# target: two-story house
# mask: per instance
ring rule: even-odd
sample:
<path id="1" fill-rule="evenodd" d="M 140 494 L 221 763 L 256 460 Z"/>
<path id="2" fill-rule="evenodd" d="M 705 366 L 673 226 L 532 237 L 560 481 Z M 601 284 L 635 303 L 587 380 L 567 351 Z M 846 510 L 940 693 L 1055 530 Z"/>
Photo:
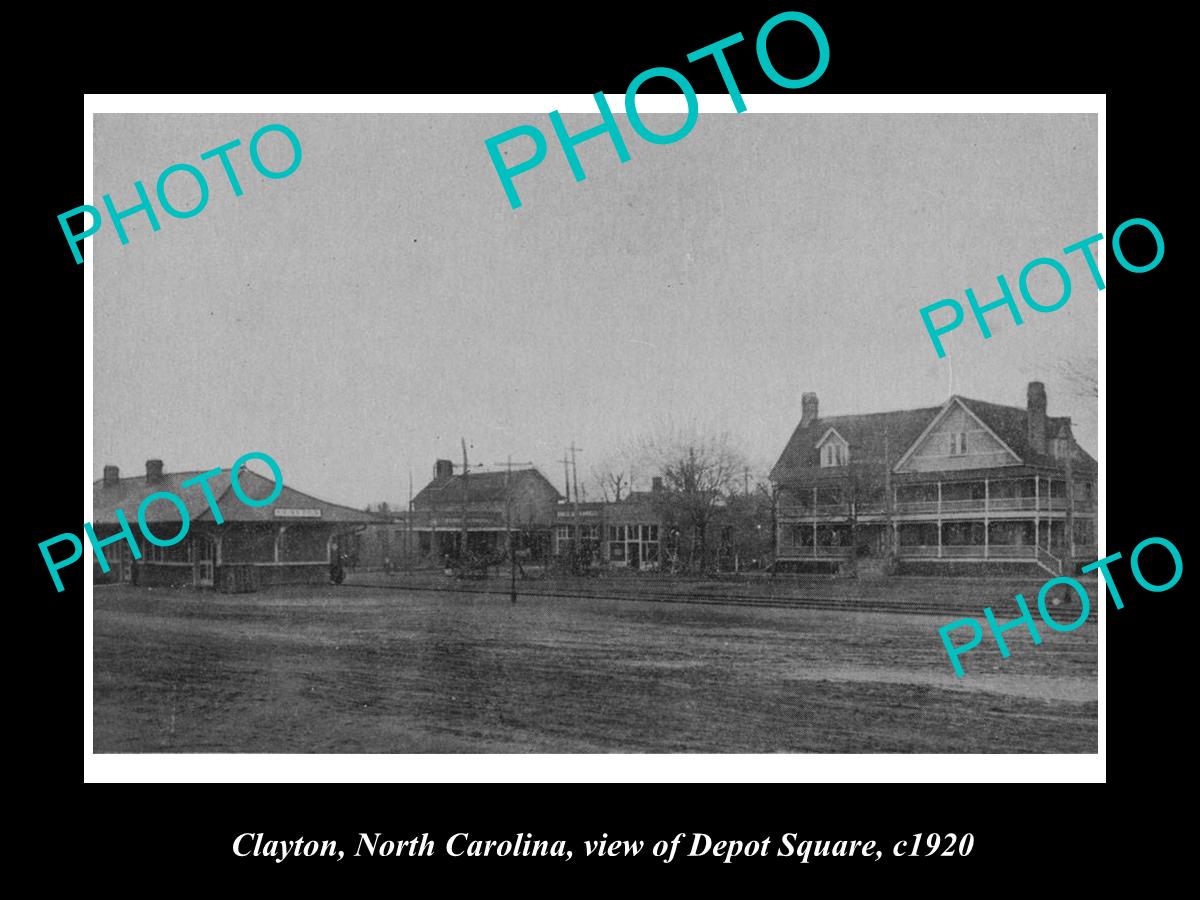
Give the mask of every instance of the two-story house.
<path id="1" fill-rule="evenodd" d="M 938 407 L 868 414 L 820 417 L 816 394 L 802 394 L 802 417 L 771 474 L 777 489 L 776 560 L 781 569 L 825 571 L 875 565 L 887 572 L 985 571 L 1001 563 L 1036 565 L 1057 575 L 1096 558 L 1097 464 L 1072 437 L 1069 417 L 1048 417 L 1045 385 L 1031 381 L 1025 409 L 954 396 Z"/>
<path id="2" fill-rule="evenodd" d="M 465 478 L 450 460 L 440 459 L 435 462 L 433 479 L 414 496 L 409 512 L 401 512 L 399 503 L 390 505 L 386 514 L 391 524 L 366 530 L 358 544 L 358 564 L 366 567 L 411 564 L 424 560 L 439 563 L 447 556 L 458 558 L 462 553 L 462 538 L 465 531 L 468 553 L 485 555 L 505 551 L 511 542 L 512 548 L 538 560 L 549 554 L 560 494 L 538 469 L 529 467 L 508 471 L 470 472 Z"/>

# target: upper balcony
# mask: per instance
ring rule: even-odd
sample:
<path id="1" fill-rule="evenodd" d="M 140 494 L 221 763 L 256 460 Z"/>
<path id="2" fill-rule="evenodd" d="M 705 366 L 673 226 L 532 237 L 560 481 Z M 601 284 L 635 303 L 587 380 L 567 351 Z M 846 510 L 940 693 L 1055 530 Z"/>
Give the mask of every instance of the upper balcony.
<path id="1" fill-rule="evenodd" d="M 894 490 L 892 511 L 897 514 L 958 515 L 966 513 L 1013 512 L 1065 512 L 1072 501 L 1066 495 L 1066 482 L 1059 480 L 1029 477 L 1022 479 L 989 479 L 973 482 L 932 482 L 897 486 Z M 799 495 L 793 489 L 791 502 L 781 503 L 778 514 L 787 518 L 814 519 L 882 515 L 887 511 L 885 502 L 877 494 L 869 501 L 855 503 L 839 498 L 836 489 L 814 488 Z M 1094 513 L 1096 509 L 1095 492 L 1092 484 L 1078 483 L 1073 507 L 1076 513 Z M 809 502 L 794 502 L 797 498 Z"/>

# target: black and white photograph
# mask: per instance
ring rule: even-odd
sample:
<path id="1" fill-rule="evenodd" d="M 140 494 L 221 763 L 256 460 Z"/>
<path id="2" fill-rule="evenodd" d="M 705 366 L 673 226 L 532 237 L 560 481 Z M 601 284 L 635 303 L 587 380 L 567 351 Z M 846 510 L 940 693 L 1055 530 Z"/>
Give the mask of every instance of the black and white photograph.
<path id="1" fill-rule="evenodd" d="M 381 102 L 343 111 L 103 111 L 93 116 L 93 195 L 105 221 L 86 243 L 92 283 L 92 527 L 103 552 L 83 556 L 91 571 L 91 739 L 95 754 L 1097 754 L 1099 573 L 1080 569 L 1100 557 L 1099 298 L 1105 243 L 1084 243 L 1101 231 L 1098 116 L 1091 106 L 979 103 L 946 109 L 805 112 L 747 94 L 748 112 L 735 115 L 726 96 L 707 95 L 691 131 L 669 145 L 644 141 L 615 95 L 612 129 L 564 146 L 545 109 L 398 112 Z M 604 123 L 594 98 L 577 96 L 560 120 L 574 137 Z M 647 102 L 643 125 L 661 135 L 687 126 L 681 98 L 668 113 Z M 529 132 L 486 143 L 525 124 L 543 135 L 544 159 Z M 1065 581 L 1067 575 L 1087 588 L 1090 609 Z"/>

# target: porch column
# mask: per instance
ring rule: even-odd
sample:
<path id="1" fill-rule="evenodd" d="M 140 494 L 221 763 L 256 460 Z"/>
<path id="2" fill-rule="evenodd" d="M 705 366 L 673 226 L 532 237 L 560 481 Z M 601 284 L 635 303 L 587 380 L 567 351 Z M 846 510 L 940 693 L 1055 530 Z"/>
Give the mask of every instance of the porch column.
<path id="1" fill-rule="evenodd" d="M 990 522 L 988 514 L 990 505 L 990 481 L 985 477 L 985 505 L 984 509 L 985 513 L 984 524 L 984 558 L 989 559 L 989 542 Z"/>
<path id="2" fill-rule="evenodd" d="M 1035 476 L 1035 555 L 1037 557 L 1040 546 L 1040 476 Z"/>
<path id="3" fill-rule="evenodd" d="M 813 540 L 811 556 L 816 557 L 817 553 L 817 524 L 814 513 L 813 532 Z M 814 490 L 814 499 L 815 497 L 815 488 Z"/>
<path id="4" fill-rule="evenodd" d="M 938 558 L 942 558 L 943 554 L 942 543 L 942 484 L 939 480 L 937 484 L 938 489 L 937 494 L 938 494 L 937 507 L 938 515 L 937 520 L 938 542 Z"/>

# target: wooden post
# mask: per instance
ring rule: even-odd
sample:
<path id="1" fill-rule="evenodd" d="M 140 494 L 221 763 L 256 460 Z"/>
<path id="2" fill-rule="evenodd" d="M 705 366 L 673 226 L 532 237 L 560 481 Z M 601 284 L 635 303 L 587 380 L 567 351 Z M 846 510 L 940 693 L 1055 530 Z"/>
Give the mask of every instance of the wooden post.
<path id="1" fill-rule="evenodd" d="M 465 438 L 461 438 L 463 456 L 462 509 L 461 538 L 461 545 L 459 549 L 459 555 L 460 561 L 466 559 L 467 553 L 468 531 L 469 485 L 468 480 L 469 468 Z"/>
<path id="2" fill-rule="evenodd" d="M 1040 546 L 1040 476 L 1035 476 L 1034 480 L 1035 482 L 1035 558 L 1037 555 L 1037 551 Z"/>
<path id="3" fill-rule="evenodd" d="M 884 532 L 892 531 L 890 544 L 892 551 L 889 555 L 893 558 L 890 562 L 884 562 L 887 566 L 885 573 L 890 574 L 896 571 L 895 566 L 896 549 L 895 544 L 895 530 L 893 526 L 893 490 L 891 478 L 892 472 L 892 465 L 890 461 L 890 440 L 889 429 L 885 423 L 884 434 L 884 448 L 883 452 L 884 472 L 883 497 L 884 501 Z"/>
<path id="4" fill-rule="evenodd" d="M 564 456 L 561 461 L 564 466 L 565 499 L 569 504 L 571 500 L 571 485 L 569 465 L 570 465 L 570 459 L 564 451 Z M 554 539 L 558 543 L 558 526 L 556 517 Z M 568 545 L 569 548 L 573 548 L 575 542 L 571 541 Z M 561 556 L 562 550 L 560 545 L 559 550 Z"/>
<path id="5" fill-rule="evenodd" d="M 578 568 L 582 547 L 581 530 L 579 504 L 579 492 L 577 478 L 577 470 L 576 453 L 582 449 L 576 447 L 573 442 L 570 447 L 572 474 L 572 480 L 574 487 L 574 506 L 575 540 L 573 546 L 575 553 L 575 567 Z"/>
<path id="6" fill-rule="evenodd" d="M 1074 518 L 1075 496 L 1073 464 L 1073 438 L 1069 433 L 1069 418 L 1067 422 L 1068 433 L 1065 450 L 1066 454 L 1065 466 L 1067 510 L 1065 520 L 1066 538 L 1065 545 L 1067 552 L 1064 565 L 1072 565 L 1076 554 L 1074 531 Z"/>
<path id="7" fill-rule="evenodd" d="M 506 472 L 505 485 L 506 513 L 506 550 L 510 559 L 510 598 L 511 604 L 515 605 L 517 601 L 516 590 L 516 570 L 515 555 L 512 538 L 511 507 L 511 480 L 512 466 L 511 455 L 509 455 Z"/>
<path id="8" fill-rule="evenodd" d="M 516 584 L 516 569 L 515 550 L 513 545 L 511 509 L 511 479 L 513 463 L 509 454 L 506 463 L 505 493 L 506 507 L 506 548 L 510 561 L 510 597 L 512 605 L 517 603 Z M 533 462 L 519 464 L 533 466 Z"/>
<path id="9" fill-rule="evenodd" d="M 938 514 L 937 519 L 938 541 L 938 558 L 942 558 L 943 554 L 942 537 L 942 484 L 940 480 L 937 484 L 938 490 L 937 510 Z"/>
<path id="10" fill-rule="evenodd" d="M 989 480 L 985 477 L 985 505 L 984 509 L 985 513 L 984 523 L 985 527 L 984 538 L 984 557 L 986 560 L 989 556 L 989 540 L 990 522 L 988 513 L 990 502 L 990 491 Z"/>

